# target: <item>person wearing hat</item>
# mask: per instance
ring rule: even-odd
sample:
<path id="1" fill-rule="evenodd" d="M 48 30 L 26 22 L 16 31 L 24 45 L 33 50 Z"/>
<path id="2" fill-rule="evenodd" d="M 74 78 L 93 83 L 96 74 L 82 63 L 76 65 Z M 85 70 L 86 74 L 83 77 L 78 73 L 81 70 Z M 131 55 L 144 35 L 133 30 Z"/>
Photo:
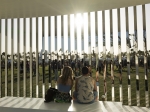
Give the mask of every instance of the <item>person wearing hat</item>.
<path id="1" fill-rule="evenodd" d="M 98 93 L 97 92 L 97 88 L 95 80 L 91 77 L 89 75 L 89 71 L 88 67 L 84 66 L 82 69 L 82 75 L 80 77 L 76 78 L 75 83 L 75 90 L 73 94 L 73 96 L 74 100 L 75 100 L 79 103 L 87 103 L 85 104 L 89 103 L 92 103 L 97 100 Z"/>

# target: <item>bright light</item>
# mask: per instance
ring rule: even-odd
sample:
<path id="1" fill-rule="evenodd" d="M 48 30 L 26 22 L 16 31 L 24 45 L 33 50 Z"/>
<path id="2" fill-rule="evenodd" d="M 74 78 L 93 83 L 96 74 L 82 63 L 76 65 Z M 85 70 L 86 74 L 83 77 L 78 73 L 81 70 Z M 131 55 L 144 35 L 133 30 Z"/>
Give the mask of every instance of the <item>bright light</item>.
<path id="1" fill-rule="evenodd" d="M 82 15 L 81 14 L 77 14 L 75 19 L 76 23 L 77 27 L 76 25 L 77 37 L 77 50 L 80 55 L 81 53 L 81 31 L 83 23 L 82 21 L 83 19 L 82 20 Z"/>
<path id="2" fill-rule="evenodd" d="M 82 27 L 83 25 L 83 16 L 82 18 L 81 13 L 77 13 L 79 14 L 76 14 L 75 21 L 75 27 L 80 27 L 78 26 Z"/>

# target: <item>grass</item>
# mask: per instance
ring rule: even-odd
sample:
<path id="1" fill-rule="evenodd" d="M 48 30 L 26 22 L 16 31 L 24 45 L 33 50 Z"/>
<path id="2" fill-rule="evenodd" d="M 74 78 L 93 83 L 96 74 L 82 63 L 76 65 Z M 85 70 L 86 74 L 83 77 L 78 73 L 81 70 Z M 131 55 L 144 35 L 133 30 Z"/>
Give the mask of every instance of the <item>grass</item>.
<path id="1" fill-rule="evenodd" d="M 145 81 L 144 77 L 145 73 L 144 74 L 144 69 L 143 67 L 139 67 L 139 73 L 140 97 L 140 104 L 141 106 L 145 106 Z M 124 68 L 122 76 L 122 80 L 123 94 L 123 103 L 124 105 L 128 105 L 128 80 L 127 71 L 126 73 L 127 68 Z M 136 96 L 136 73 L 135 68 L 133 68 L 134 70 L 130 72 L 131 78 L 131 104 L 135 106 L 137 105 Z M 117 70 L 114 70 L 115 86 L 115 101 L 118 102 L 120 101 L 119 94 L 119 74 Z M 111 92 L 111 80 L 110 75 L 107 76 L 106 78 L 107 84 L 107 99 L 108 101 L 112 101 Z M 39 70 L 39 97 L 42 97 L 42 78 L 43 80 L 42 72 L 42 68 L 40 65 Z M 14 92 L 14 96 L 17 96 L 17 69 L 14 69 L 14 89 L 13 87 Z M 100 94 L 99 92 L 100 99 L 101 101 L 101 96 L 104 94 L 103 89 L 103 76 L 101 73 L 100 76 L 99 80 L 100 84 L 99 88 Z M 6 96 L 5 95 L 5 70 L 3 70 L 2 73 L 2 97 Z M 26 89 L 27 97 L 30 97 L 30 75 L 31 74 L 27 73 L 27 84 Z M 11 96 L 11 72 L 12 71 L 8 70 L 8 96 Z M 20 97 L 24 96 L 23 95 L 23 74 L 20 74 Z M 45 69 L 45 85 L 46 91 L 48 88 L 48 66 L 46 66 Z M 35 76 L 31 77 L 33 78 L 33 97 L 36 97 L 36 78 Z M 92 73 L 93 78 L 95 78 L 95 69 L 92 69 L 93 72 Z M 52 80 L 52 87 L 56 86 L 55 85 L 54 80 Z M 108 68 L 108 73 L 109 75 L 110 74 L 110 70 Z M 148 83 L 149 84 L 148 86 L 150 90 L 150 83 Z M 150 78 L 148 78 L 148 82 L 150 82 Z M 54 74 L 52 74 L 52 77 L 54 77 Z M 149 98 L 150 100 L 150 96 L 149 94 Z M 150 95 L 150 92 L 149 93 Z"/>

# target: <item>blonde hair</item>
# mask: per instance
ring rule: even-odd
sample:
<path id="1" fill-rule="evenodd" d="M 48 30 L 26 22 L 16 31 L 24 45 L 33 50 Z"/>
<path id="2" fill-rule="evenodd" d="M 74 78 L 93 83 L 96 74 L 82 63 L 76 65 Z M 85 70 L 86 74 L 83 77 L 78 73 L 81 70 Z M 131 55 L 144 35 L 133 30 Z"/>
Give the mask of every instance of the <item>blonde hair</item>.
<path id="1" fill-rule="evenodd" d="M 68 66 L 64 66 L 62 73 L 61 79 L 61 83 L 65 85 L 66 85 L 69 78 L 72 80 L 73 73 L 72 68 Z"/>

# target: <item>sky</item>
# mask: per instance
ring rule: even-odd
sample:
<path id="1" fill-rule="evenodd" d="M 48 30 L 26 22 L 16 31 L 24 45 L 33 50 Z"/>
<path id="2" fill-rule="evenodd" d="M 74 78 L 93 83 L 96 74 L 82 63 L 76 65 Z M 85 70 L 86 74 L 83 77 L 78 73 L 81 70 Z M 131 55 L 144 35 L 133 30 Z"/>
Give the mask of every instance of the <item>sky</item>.
<path id="1" fill-rule="evenodd" d="M 86 53 L 90 53 L 93 49 L 99 53 L 103 51 L 102 39 L 103 35 L 102 22 L 102 11 L 98 11 L 97 13 L 98 27 L 98 35 L 95 34 L 95 12 L 91 12 L 90 14 L 90 18 L 91 22 L 90 21 L 91 29 L 90 27 L 91 33 L 89 37 L 88 34 L 88 13 L 78 14 L 75 15 L 73 14 L 70 15 L 70 34 L 68 37 L 68 15 L 61 16 L 57 16 L 57 37 L 59 38 L 55 38 L 55 33 L 54 29 L 55 25 L 55 21 L 54 16 L 51 16 L 50 27 L 51 36 L 48 36 L 48 17 L 44 17 L 44 37 L 42 37 L 42 17 L 38 17 L 38 34 L 39 42 L 38 51 L 40 52 L 46 50 L 49 52 L 53 52 L 57 51 L 58 52 L 61 48 L 65 53 L 66 51 L 71 52 L 77 52 L 81 54 L 82 54 L 83 50 Z M 11 19 L 7 19 L 7 23 L 8 29 L 5 31 L 5 19 L 1 20 L 1 52 L 5 52 L 6 51 L 5 46 L 5 32 L 6 32 L 7 32 L 8 44 L 8 48 L 7 50 L 8 54 L 11 54 L 11 33 L 9 32 L 13 32 L 14 41 L 14 53 L 17 53 L 17 45 L 19 45 L 20 53 L 24 52 L 23 51 L 23 41 L 24 33 L 23 35 L 24 25 L 24 19 L 20 17 L 19 22 L 20 20 L 19 29 L 20 33 L 18 34 L 17 30 L 18 24 L 17 26 L 18 19 L 13 19 L 14 24 L 12 26 Z M 110 43 L 110 37 L 112 34 L 114 41 L 113 40 L 114 46 L 114 54 L 117 55 L 118 51 L 118 28 L 117 9 L 113 9 L 112 11 L 113 25 L 113 34 L 110 33 L 110 21 L 109 10 L 105 10 L 105 36 L 107 53 L 111 50 Z M 127 32 L 126 31 L 125 8 L 121 8 L 120 10 L 121 32 L 119 32 L 119 36 L 121 37 L 121 48 L 122 52 L 126 52 L 126 36 L 127 38 L 128 34 L 134 34 L 134 24 L 133 7 L 129 7 L 128 9 L 129 17 L 129 32 Z M 138 6 L 137 7 L 137 28 L 138 46 L 138 50 L 143 50 L 143 29 L 142 6 L 140 5 Z M 150 4 L 145 4 L 146 10 L 146 34 L 147 42 L 150 42 L 150 13 L 149 15 L 150 8 Z M 25 32 L 26 40 L 26 52 L 29 52 L 31 48 L 30 45 L 30 23 L 31 19 L 30 18 L 26 18 L 26 34 Z M 36 50 L 36 18 L 32 18 L 32 42 L 32 51 L 35 52 Z M 63 16 L 64 23 L 63 28 L 64 28 L 63 37 L 61 34 L 61 20 Z M 74 36 L 75 37 L 74 33 L 75 27 L 77 30 L 77 37 L 75 40 Z M 146 49 L 150 50 L 150 44 L 148 44 Z M 19 34 L 20 39 L 17 43 L 17 38 Z M 83 27 L 84 31 L 83 36 L 81 30 Z M 98 46 L 97 48 L 96 41 L 98 41 Z M 91 46 L 88 45 L 89 42 L 91 42 Z M 11 26 L 15 29 L 12 31 Z M 81 38 L 84 37 L 84 39 Z"/>

